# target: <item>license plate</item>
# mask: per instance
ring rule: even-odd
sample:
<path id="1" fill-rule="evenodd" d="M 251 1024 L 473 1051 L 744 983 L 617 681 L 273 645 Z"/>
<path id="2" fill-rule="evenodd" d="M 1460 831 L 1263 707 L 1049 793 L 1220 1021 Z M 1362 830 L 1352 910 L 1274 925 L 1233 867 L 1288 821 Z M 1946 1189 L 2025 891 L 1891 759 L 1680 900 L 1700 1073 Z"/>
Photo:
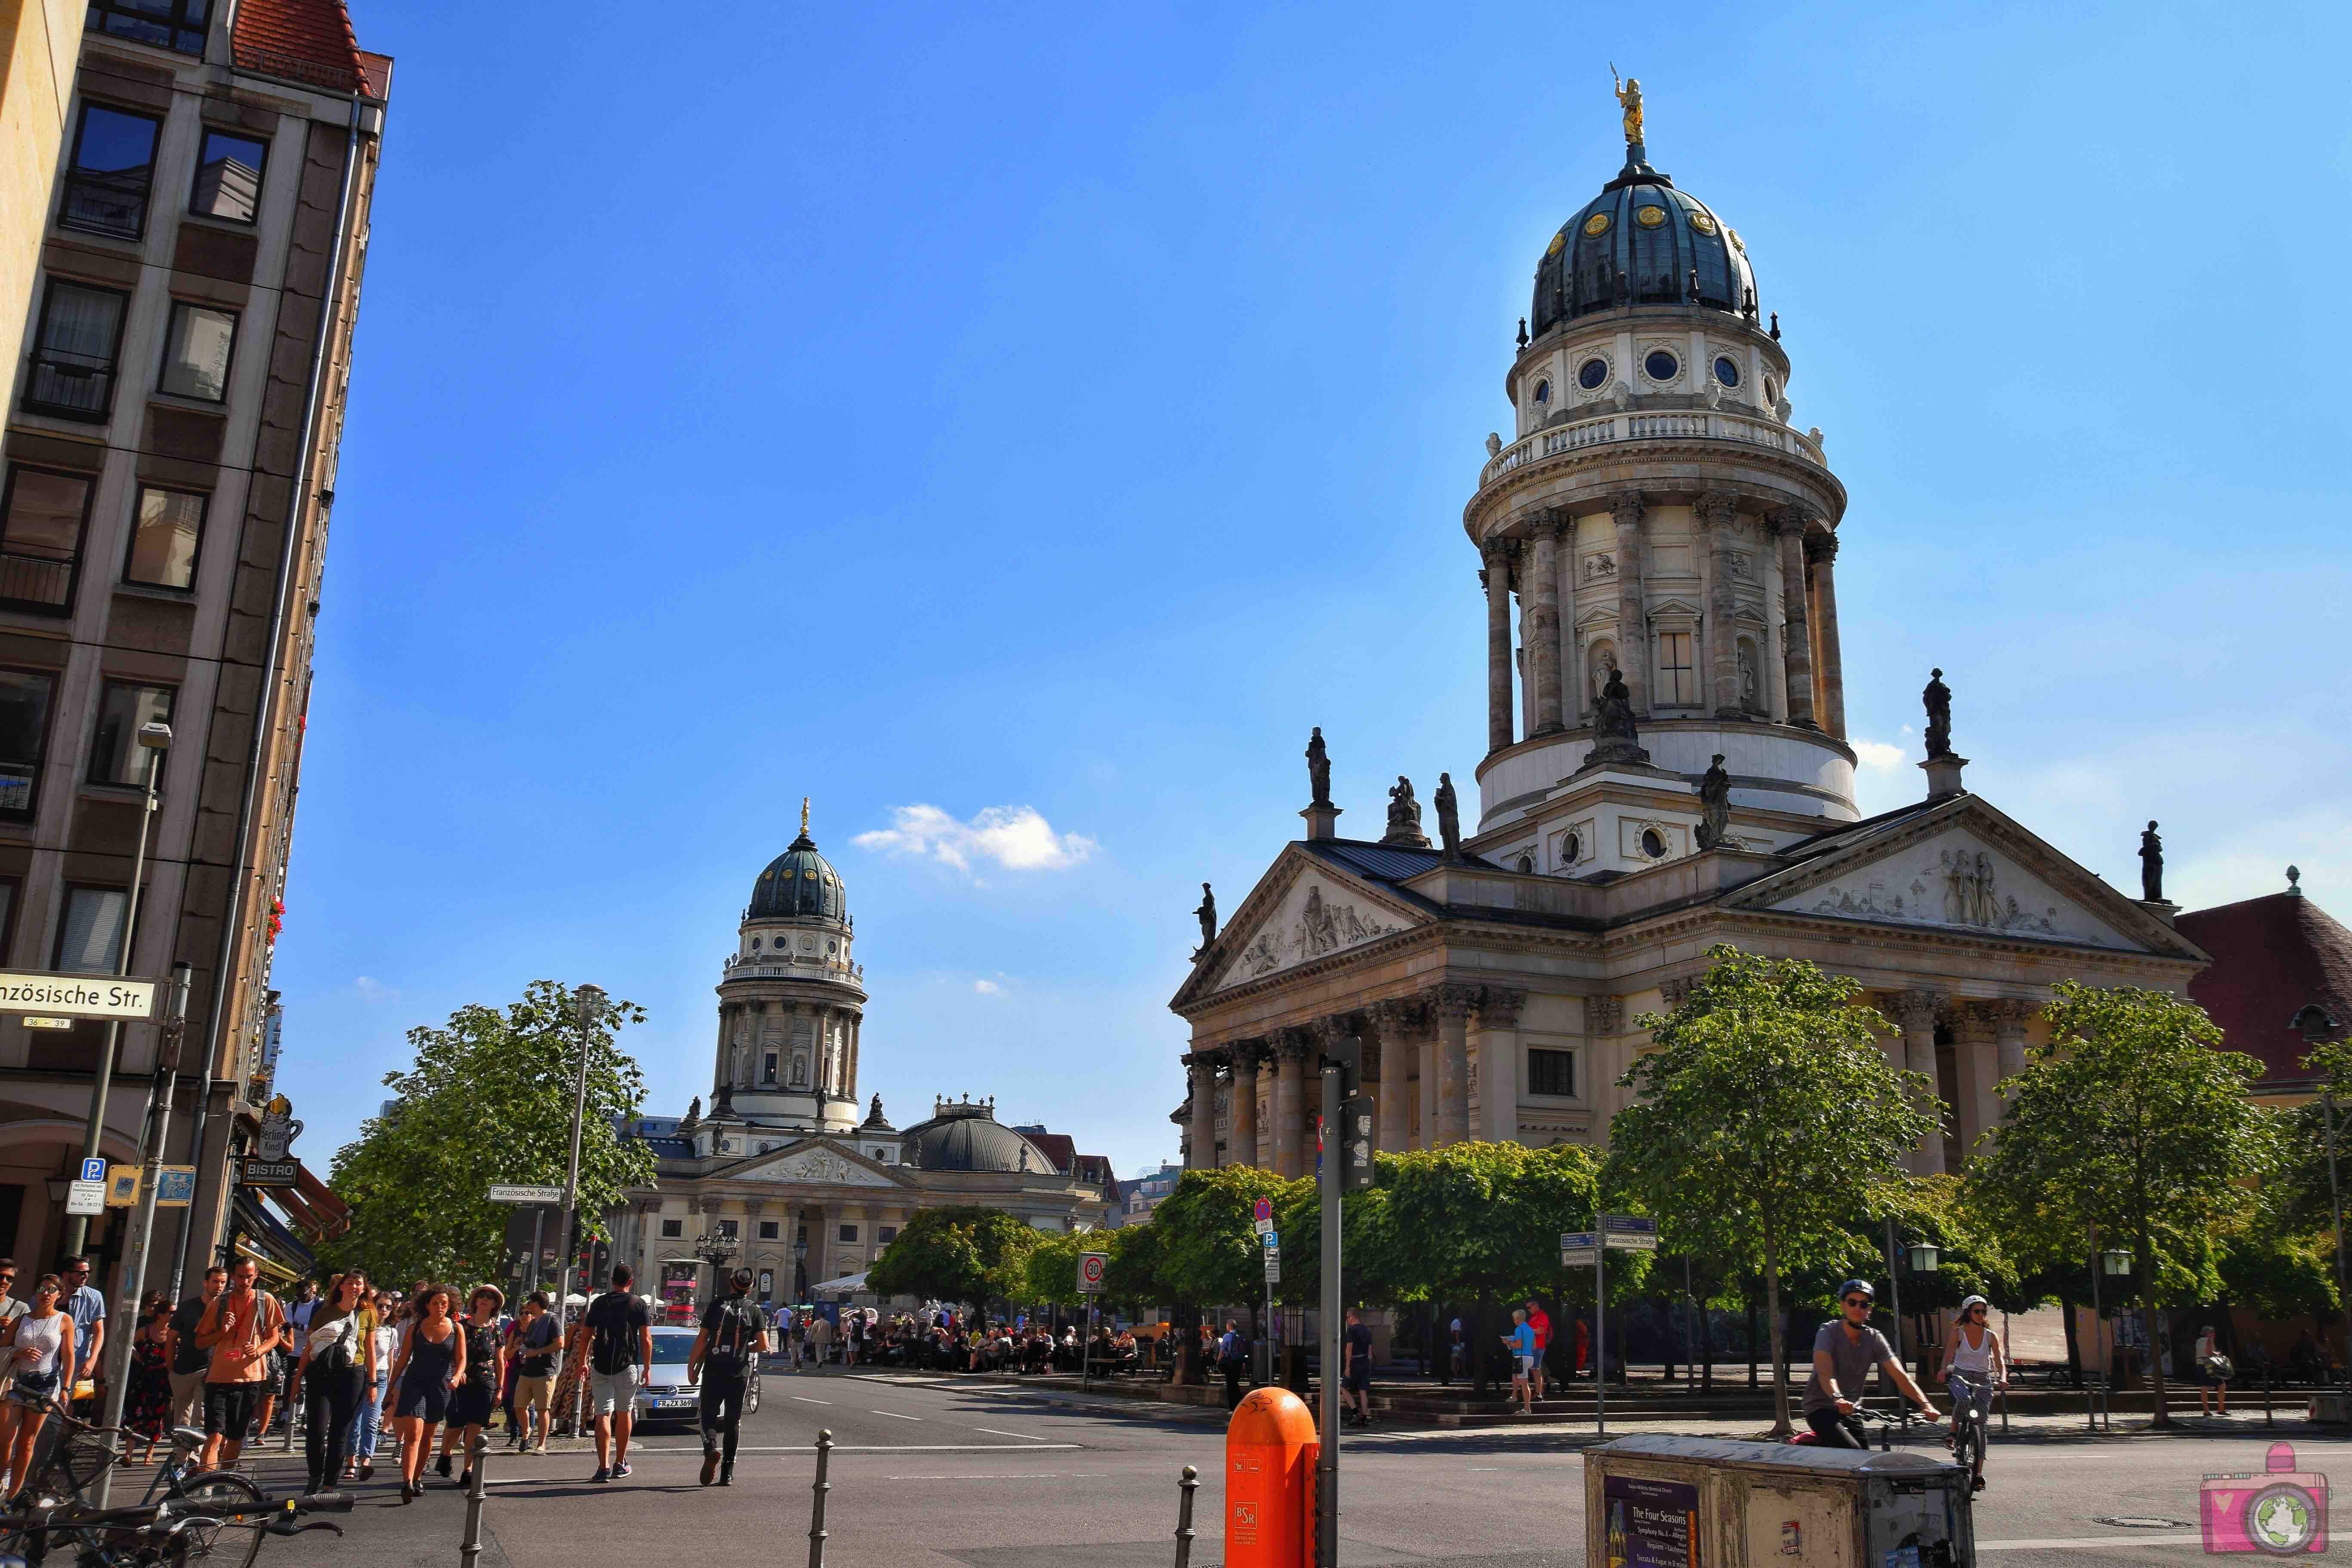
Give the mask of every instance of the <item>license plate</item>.
<path id="1" fill-rule="evenodd" d="M 663 1408 L 688 1408 L 697 1405 L 698 1401 L 691 1397 L 664 1398 L 658 1402 Z"/>

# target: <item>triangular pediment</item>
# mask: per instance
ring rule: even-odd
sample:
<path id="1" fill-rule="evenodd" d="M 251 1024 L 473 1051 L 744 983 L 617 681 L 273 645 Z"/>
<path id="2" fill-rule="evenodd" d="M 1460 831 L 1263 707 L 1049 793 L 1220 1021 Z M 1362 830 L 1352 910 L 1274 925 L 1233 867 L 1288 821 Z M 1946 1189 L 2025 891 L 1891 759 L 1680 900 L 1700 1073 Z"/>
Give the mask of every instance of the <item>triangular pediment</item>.
<path id="1" fill-rule="evenodd" d="M 1975 796 L 1963 796 L 1876 830 L 1864 830 L 1786 870 L 1750 884 L 1725 901 L 1729 905 L 1843 920 L 1939 928 L 1959 934 L 2064 943 L 2123 952 L 2151 952 L 2181 957 L 2204 956 L 2164 922 Z"/>
<path id="2" fill-rule="evenodd" d="M 1416 909 L 1410 897 L 1355 877 L 1294 844 L 1277 860 L 1232 917 L 1174 1002 L 1179 1008 L 1213 994 L 1259 981 L 1309 963 L 1333 957 L 1428 921 L 1428 912 Z"/>
<path id="3" fill-rule="evenodd" d="M 896 1190 L 906 1184 L 903 1180 L 880 1164 L 825 1137 L 808 1137 L 785 1148 L 711 1173 L 711 1179 Z"/>

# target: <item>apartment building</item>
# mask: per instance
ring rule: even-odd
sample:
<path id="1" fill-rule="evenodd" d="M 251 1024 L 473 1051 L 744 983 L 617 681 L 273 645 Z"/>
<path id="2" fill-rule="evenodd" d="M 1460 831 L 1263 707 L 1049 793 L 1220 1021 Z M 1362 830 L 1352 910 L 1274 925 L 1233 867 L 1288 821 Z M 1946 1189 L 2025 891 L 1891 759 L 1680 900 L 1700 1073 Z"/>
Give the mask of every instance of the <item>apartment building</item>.
<path id="1" fill-rule="evenodd" d="M 266 1253 L 274 1222 L 230 1178 L 269 1093 L 262 1051 L 276 1037 L 269 969 L 278 931 L 352 349 L 392 61 L 359 48 L 342 0 L 86 0 L 47 203 L 16 216 L 38 226 L 11 385 L 0 479 L 0 958 L 9 969 L 113 973 L 122 951 L 146 793 L 142 724 L 170 725 L 130 951 L 131 974 L 160 977 L 183 962 L 194 975 L 165 1159 L 199 1169 L 194 1204 L 160 1215 L 155 1285 L 237 1230 Z M 0 1252 L 46 1265 L 64 1231 L 63 1183 L 79 1153 L 107 1026 L 32 1028 L 0 1016 Z M 160 1037 L 145 1023 L 123 1029 L 102 1148 L 116 1162 L 134 1158 Z M 90 1231 L 103 1279 L 121 1253 L 118 1211 Z"/>

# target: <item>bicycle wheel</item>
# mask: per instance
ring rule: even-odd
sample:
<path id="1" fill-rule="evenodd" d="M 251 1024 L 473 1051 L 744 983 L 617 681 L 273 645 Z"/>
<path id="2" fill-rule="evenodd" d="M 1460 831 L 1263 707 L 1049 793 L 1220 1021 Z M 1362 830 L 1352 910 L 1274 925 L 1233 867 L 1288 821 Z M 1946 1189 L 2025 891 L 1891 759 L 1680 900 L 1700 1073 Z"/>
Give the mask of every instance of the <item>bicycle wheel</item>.
<path id="1" fill-rule="evenodd" d="M 181 1494 L 184 1500 L 205 1509 L 249 1510 L 255 1517 L 252 1524 L 195 1522 L 177 1535 L 172 1561 L 175 1565 L 201 1563 L 206 1568 L 251 1568 L 260 1551 L 261 1524 L 268 1512 L 261 1489 L 247 1478 L 231 1473 L 212 1473 L 193 1480 Z"/>

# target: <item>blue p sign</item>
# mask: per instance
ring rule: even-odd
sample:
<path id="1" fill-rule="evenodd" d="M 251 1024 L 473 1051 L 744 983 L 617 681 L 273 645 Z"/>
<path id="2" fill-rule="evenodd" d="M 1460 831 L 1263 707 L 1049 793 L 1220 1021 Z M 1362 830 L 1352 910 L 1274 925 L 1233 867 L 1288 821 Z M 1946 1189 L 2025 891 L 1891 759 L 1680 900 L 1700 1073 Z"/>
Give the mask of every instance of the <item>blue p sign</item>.
<path id="1" fill-rule="evenodd" d="M 80 1179 L 87 1182 L 105 1183 L 108 1176 L 108 1162 L 101 1156 L 91 1156 L 80 1162 Z"/>

